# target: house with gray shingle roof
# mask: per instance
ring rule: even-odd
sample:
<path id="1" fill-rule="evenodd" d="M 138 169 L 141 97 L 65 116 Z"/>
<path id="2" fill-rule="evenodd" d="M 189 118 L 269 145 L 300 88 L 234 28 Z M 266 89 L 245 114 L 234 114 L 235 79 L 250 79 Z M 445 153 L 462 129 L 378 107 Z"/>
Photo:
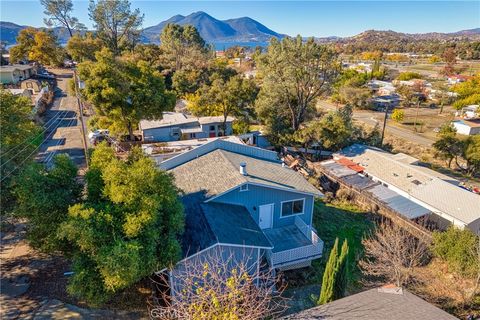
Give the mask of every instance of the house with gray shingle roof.
<path id="1" fill-rule="evenodd" d="M 284 270 L 309 266 L 312 260 L 322 257 L 323 243 L 312 225 L 314 199 L 323 195 L 299 173 L 283 165 L 275 152 L 223 140 L 217 139 L 162 162 L 159 166 L 173 174 L 177 186 L 182 192 L 181 196 L 185 209 L 185 231 L 182 241 L 183 259 L 169 271 L 172 291 L 175 292 L 175 276 L 191 258 L 209 254 L 213 251 L 224 255 L 226 260 L 233 256 L 245 256 L 246 252 L 252 270 L 267 262 L 269 269 Z"/>
<path id="2" fill-rule="evenodd" d="M 309 309 L 281 318 L 284 320 L 342 320 L 346 319 L 367 320 L 382 320 L 386 319 L 393 320 L 455 320 L 457 318 L 411 293 L 405 289 L 386 285 L 386 286 L 372 289 L 359 293 L 316 307 Z"/>

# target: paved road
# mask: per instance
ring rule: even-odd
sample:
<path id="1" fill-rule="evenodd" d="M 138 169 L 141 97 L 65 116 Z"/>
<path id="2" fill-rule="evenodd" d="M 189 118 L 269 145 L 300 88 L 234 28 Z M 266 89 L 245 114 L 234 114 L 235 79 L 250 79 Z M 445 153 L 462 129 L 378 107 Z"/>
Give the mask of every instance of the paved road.
<path id="1" fill-rule="evenodd" d="M 75 97 L 67 95 L 68 80 L 72 79 L 73 72 L 69 70 L 57 70 L 50 70 L 57 75 L 57 89 L 55 93 L 55 98 L 53 106 L 47 111 L 44 117 L 46 130 L 44 143 L 40 147 L 36 160 L 44 163 L 48 166 L 52 164 L 52 160 L 55 155 L 64 153 L 69 155 L 77 166 L 81 169 L 86 165 L 81 126 L 79 119 L 78 105 Z"/>
<path id="2" fill-rule="evenodd" d="M 434 141 L 434 140 L 428 138 L 415 133 L 410 130 L 406 130 L 389 124 L 389 122 L 387 119 L 386 133 L 406 140 L 411 142 L 416 143 L 422 146 L 430 147 Z M 358 111 L 354 111 L 353 118 L 356 120 L 364 123 L 371 126 L 374 126 L 378 123 L 382 129 L 384 113 L 382 112 L 360 110 Z M 330 102 L 322 100 L 318 102 L 317 106 L 321 107 L 324 110 L 336 110 L 337 106 Z"/>

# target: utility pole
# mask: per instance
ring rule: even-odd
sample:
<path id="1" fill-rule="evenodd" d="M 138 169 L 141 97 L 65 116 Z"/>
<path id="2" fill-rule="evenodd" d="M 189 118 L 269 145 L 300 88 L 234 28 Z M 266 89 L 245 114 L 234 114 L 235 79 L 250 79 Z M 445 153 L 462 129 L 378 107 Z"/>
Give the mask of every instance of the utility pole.
<path id="1" fill-rule="evenodd" d="M 81 126 L 82 140 L 84 148 L 85 160 L 87 169 L 89 165 L 88 160 L 88 148 L 86 136 L 84 120 L 83 113 L 83 103 L 81 99 L 80 89 L 80 79 L 77 74 L 76 70 L 74 70 L 73 78 L 74 82 L 75 93 L 76 95 L 79 113 L 79 117 Z"/>
<path id="2" fill-rule="evenodd" d="M 390 104 L 388 102 L 385 107 L 385 112 L 383 126 L 381 138 L 381 146 L 383 146 L 383 143 L 385 131 L 386 125 L 388 114 Z"/>

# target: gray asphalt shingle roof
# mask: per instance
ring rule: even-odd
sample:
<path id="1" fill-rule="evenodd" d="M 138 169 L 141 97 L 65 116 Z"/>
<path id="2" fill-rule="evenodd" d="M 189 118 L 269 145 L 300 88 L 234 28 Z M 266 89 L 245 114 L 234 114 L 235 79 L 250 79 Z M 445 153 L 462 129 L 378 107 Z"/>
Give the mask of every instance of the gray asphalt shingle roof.
<path id="1" fill-rule="evenodd" d="M 321 192 L 314 187 L 299 173 L 287 167 L 282 166 L 281 163 L 256 158 L 220 149 L 218 149 L 182 164 L 170 170 L 174 175 L 177 186 L 186 193 L 204 192 L 207 198 L 220 194 L 244 183 L 254 183 L 283 189 L 308 193 L 320 196 Z M 247 176 L 240 174 L 239 167 L 242 162 L 246 163 Z"/>
<path id="2" fill-rule="evenodd" d="M 309 319 L 342 320 L 348 319 L 363 320 L 441 320 L 453 320 L 457 318 L 418 297 L 404 289 L 400 289 L 396 288 L 391 290 L 401 290 L 396 292 L 386 292 L 381 288 L 375 288 L 337 300 L 327 304 L 284 317 L 284 320 L 296 319 L 303 320 Z"/>
<path id="3" fill-rule="evenodd" d="M 233 244 L 260 247 L 271 248 L 272 246 L 262 231 L 258 226 L 244 206 L 226 204 L 220 203 L 210 202 L 201 205 L 202 210 L 211 230 L 219 243 Z"/>

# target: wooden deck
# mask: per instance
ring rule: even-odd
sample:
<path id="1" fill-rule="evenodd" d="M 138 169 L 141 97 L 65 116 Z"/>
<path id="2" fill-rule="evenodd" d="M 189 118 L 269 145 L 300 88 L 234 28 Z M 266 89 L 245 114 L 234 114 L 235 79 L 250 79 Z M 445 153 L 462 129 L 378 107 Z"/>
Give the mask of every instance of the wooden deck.
<path id="1" fill-rule="evenodd" d="M 270 241 L 274 247 L 271 251 L 274 253 L 301 247 L 313 244 L 302 232 L 296 225 L 285 226 L 285 227 L 270 229 L 263 230 L 265 234 Z"/>

